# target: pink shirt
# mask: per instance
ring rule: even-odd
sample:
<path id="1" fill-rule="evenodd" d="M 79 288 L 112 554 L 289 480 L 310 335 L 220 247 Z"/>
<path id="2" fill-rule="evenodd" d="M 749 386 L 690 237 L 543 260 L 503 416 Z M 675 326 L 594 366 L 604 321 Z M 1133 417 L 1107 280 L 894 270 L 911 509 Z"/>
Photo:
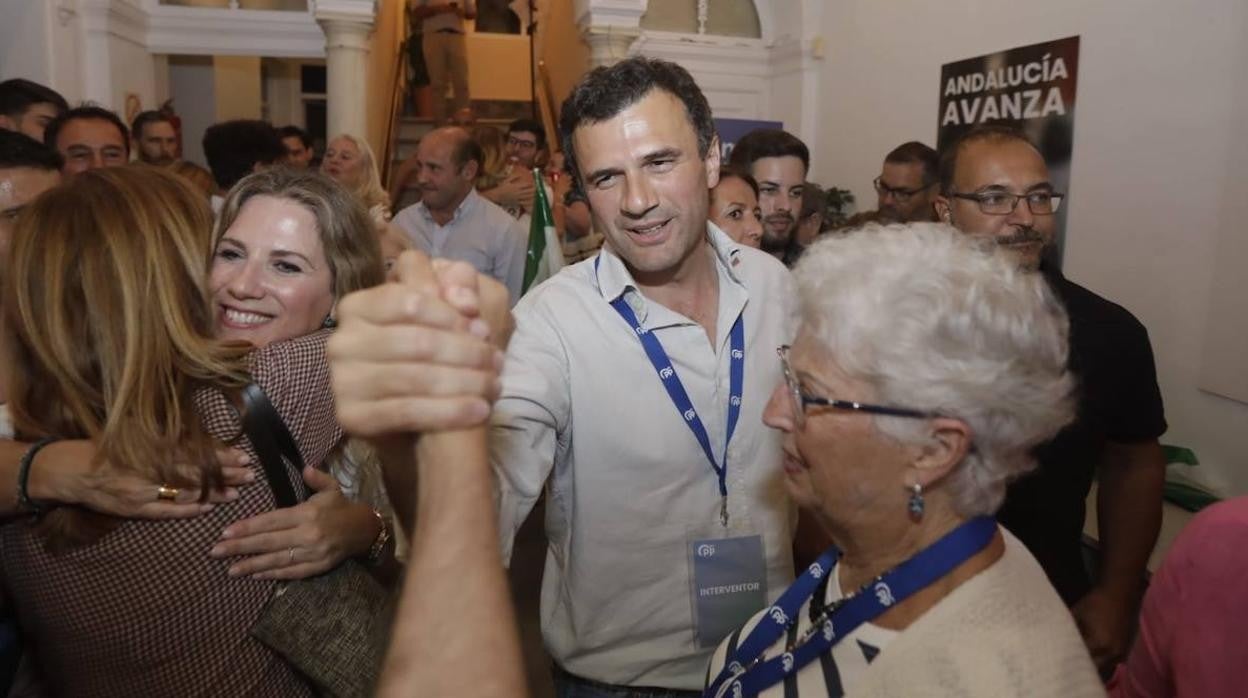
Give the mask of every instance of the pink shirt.
<path id="1" fill-rule="evenodd" d="M 1240 497 L 1216 504 L 1199 513 L 1181 532 L 1150 585 L 1143 602 L 1138 638 L 1125 664 L 1120 665 L 1108 688 L 1111 696 L 1198 696 L 1205 698 L 1244 696 L 1248 691 L 1248 643 L 1243 635 L 1248 626 L 1248 497 Z"/>

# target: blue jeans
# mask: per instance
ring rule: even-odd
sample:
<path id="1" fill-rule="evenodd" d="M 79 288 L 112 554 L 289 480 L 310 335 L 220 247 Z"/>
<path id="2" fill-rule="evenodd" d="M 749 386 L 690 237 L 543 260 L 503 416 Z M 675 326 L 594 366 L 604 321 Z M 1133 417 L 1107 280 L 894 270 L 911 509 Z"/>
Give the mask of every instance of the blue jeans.
<path id="1" fill-rule="evenodd" d="M 556 665 L 553 669 L 553 675 L 556 698 L 699 698 L 702 692 L 654 687 L 619 686 L 582 678 L 571 674 Z"/>

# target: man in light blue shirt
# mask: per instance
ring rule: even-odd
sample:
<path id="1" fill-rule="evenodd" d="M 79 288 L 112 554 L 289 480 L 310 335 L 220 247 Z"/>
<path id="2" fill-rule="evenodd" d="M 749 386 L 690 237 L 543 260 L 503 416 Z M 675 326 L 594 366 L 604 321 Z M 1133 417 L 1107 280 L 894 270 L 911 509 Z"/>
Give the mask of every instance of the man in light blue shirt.
<path id="1" fill-rule="evenodd" d="M 718 181 L 720 151 L 708 103 L 688 72 L 672 63 L 636 57 L 590 72 L 565 99 L 559 124 L 569 171 L 588 198 L 594 222 L 609 241 L 598 256 L 570 266 L 530 291 L 513 311 L 515 322 L 491 422 L 491 457 L 497 477 L 501 546 L 509 558 L 515 534 L 544 491 L 548 545 L 541 592 L 541 631 L 555 667 L 556 694 L 563 696 L 700 696 L 713 646 L 791 583 L 794 508 L 783 487 L 781 434 L 762 423 L 763 409 L 784 380 L 775 348 L 791 341 L 797 325 L 796 293 L 789 273 L 777 260 L 759 250 L 743 248 L 708 221 L 709 191 Z"/>
<path id="2" fill-rule="evenodd" d="M 513 304 L 519 299 L 524 274 L 527 232 L 519 222 L 500 207 L 477 194 L 473 185 L 483 158 L 480 147 L 462 128 L 449 127 L 433 130 L 421 140 L 417 152 L 417 180 L 422 196 L 421 202 L 400 211 L 392 221 L 410 240 L 416 248 L 434 257 L 466 261 L 479 271 L 496 279 L 507 287 Z"/>

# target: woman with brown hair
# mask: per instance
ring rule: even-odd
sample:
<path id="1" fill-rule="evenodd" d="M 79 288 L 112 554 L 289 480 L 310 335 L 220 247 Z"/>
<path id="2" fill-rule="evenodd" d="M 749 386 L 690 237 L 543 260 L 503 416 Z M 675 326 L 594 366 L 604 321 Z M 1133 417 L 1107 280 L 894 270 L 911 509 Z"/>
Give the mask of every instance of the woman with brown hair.
<path id="1" fill-rule="evenodd" d="M 745 169 L 730 165 L 722 165 L 720 169 L 719 182 L 710 192 L 710 205 L 709 219 L 738 244 L 756 248 L 760 246 L 763 233 L 762 218 L 758 202 L 759 188 L 757 181 Z"/>
<path id="2" fill-rule="evenodd" d="M 230 190 L 215 226 L 209 283 L 216 319 L 216 337 L 262 347 L 333 327 L 336 302 L 348 293 L 380 284 L 384 275 L 377 230 L 357 200 L 320 173 L 280 168 L 249 175 Z M 229 573 L 296 579 L 322 573 L 355 556 L 378 567 L 390 563 L 393 547 L 385 545 L 392 530 L 376 464 L 363 443 L 353 443 L 333 450 L 325 470 L 305 468 L 304 479 L 315 492 L 308 501 L 235 523 L 224 530 L 210 554 L 223 558 L 247 557 L 230 566 Z"/>
<path id="3" fill-rule="evenodd" d="M 19 439 L 38 442 L 26 451 L 17 474 L 17 505 L 0 501 L 0 509 L 28 514 L 0 528 L 0 584 L 34 647 L 36 663 L 54 695 L 311 695 L 306 680 L 248 632 L 275 591 L 274 581 L 227 574 L 234 561 L 208 555 L 223 528 L 274 509 L 272 490 L 259 486 L 241 488 L 211 504 L 189 504 L 178 491 L 220 490 L 225 477 L 215 451 L 225 443 L 238 443 L 259 463 L 248 443 L 241 441 L 236 395 L 249 381 L 261 386 L 291 431 L 307 463 L 322 463 L 342 435 L 333 413 L 323 331 L 259 348 L 216 341 L 216 311 L 208 281 L 211 213 L 196 192 L 175 176 L 153 168 L 127 167 L 90 172 L 40 198 L 18 221 L 4 278 L 10 402 Z M 53 439 L 91 439 L 97 450 L 80 472 L 106 462 L 109 482 L 153 482 L 150 499 L 162 503 L 168 495 L 203 515 L 175 520 L 142 520 L 95 513 L 80 507 L 51 507 L 61 490 L 35 477 L 48 463 L 34 461 L 41 447 Z M 492 351 L 458 346 L 456 354 L 492 360 Z M 303 480 L 291 470 L 291 481 L 303 496 Z M 252 477 L 264 481 L 257 464 Z M 181 516 L 189 510 L 160 510 Z M 98 506 L 109 512 L 126 506 Z"/>

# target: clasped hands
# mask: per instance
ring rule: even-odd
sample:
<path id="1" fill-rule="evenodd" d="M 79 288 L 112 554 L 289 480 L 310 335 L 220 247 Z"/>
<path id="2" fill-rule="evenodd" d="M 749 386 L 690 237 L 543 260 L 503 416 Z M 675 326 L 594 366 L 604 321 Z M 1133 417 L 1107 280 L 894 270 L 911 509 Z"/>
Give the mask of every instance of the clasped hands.
<path id="1" fill-rule="evenodd" d="M 503 364 L 502 348 L 511 330 L 507 290 L 496 281 L 480 275 L 468 263 L 431 260 L 418 251 L 405 251 L 391 270 L 397 281 L 348 295 L 338 306 L 339 326 L 329 342 L 328 348 L 339 423 L 351 434 L 367 438 L 417 435 L 422 432 L 466 428 L 483 424 L 499 391 L 498 373 Z"/>

